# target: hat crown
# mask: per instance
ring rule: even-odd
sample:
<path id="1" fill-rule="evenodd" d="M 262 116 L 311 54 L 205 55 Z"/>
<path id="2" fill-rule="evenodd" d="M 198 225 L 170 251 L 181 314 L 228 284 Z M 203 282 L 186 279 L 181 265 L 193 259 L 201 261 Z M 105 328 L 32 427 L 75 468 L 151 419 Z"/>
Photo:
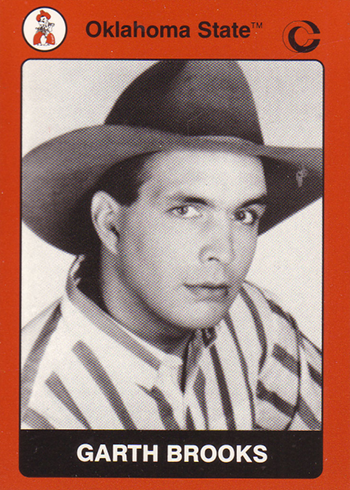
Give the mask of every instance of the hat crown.
<path id="1" fill-rule="evenodd" d="M 248 83 L 240 67 L 237 62 L 230 60 L 209 61 L 205 60 L 188 61 L 171 60 L 157 63 L 143 73 L 128 86 L 118 99 L 104 123 L 111 125 L 123 125 L 147 127 L 189 136 L 232 136 L 248 140 L 261 145 L 263 140 L 253 97 Z"/>

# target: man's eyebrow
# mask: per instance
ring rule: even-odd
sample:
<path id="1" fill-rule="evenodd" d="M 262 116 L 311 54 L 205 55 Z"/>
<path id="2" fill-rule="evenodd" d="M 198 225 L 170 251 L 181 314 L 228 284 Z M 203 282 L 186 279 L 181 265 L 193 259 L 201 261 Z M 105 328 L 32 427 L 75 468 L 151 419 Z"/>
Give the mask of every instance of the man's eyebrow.
<path id="1" fill-rule="evenodd" d="M 246 207 L 253 205 L 265 205 L 265 207 L 268 203 L 268 198 L 267 194 L 265 194 L 260 196 L 246 201 L 239 206 L 243 208 Z"/>
<path id="2" fill-rule="evenodd" d="M 190 204 L 197 204 L 209 206 L 214 207 L 214 202 L 209 199 L 207 199 L 195 195 L 185 194 L 181 192 L 168 196 L 165 200 L 178 203 L 183 205 Z M 238 207 L 243 208 L 253 205 L 260 205 L 265 206 L 268 202 L 268 198 L 267 194 L 263 194 L 263 195 L 255 197 L 241 203 Z"/>
<path id="3" fill-rule="evenodd" d="M 209 205 L 214 206 L 213 202 L 207 199 L 194 195 L 181 193 L 176 193 L 172 195 L 167 196 L 166 200 L 169 201 L 176 202 L 180 204 L 194 204 Z"/>

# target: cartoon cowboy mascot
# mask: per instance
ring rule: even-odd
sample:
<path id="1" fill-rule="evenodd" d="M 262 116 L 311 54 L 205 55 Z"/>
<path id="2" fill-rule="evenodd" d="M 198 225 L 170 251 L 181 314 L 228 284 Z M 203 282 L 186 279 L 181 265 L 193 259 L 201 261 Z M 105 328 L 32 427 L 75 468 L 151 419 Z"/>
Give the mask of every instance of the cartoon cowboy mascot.
<path id="1" fill-rule="evenodd" d="M 49 22 L 51 15 L 43 10 L 40 10 L 40 12 L 37 16 L 36 19 L 40 26 L 36 28 L 36 34 L 34 35 L 33 44 L 40 46 L 47 46 L 55 44 L 55 38 L 53 34 L 52 35 L 52 30 L 55 24 Z"/>

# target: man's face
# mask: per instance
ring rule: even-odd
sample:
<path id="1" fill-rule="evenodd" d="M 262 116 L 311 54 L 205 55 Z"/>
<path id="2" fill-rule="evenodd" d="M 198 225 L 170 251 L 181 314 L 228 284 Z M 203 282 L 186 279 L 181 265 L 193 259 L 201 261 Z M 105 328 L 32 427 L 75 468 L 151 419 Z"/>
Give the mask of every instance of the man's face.
<path id="1" fill-rule="evenodd" d="M 249 268 L 255 252 L 258 230 L 258 223 L 265 209 L 266 189 L 263 168 L 260 159 L 221 151 L 180 150 L 152 155 L 146 163 L 147 181 L 140 187 L 138 199 L 134 204 L 122 208 L 122 224 L 119 234 L 116 276 L 123 288 L 123 303 L 131 308 L 144 311 L 147 315 L 179 329 L 194 329 L 214 326 L 224 317 L 236 296 Z"/>
<path id="2" fill-rule="evenodd" d="M 47 25 L 48 23 L 48 19 L 44 16 L 42 16 L 39 21 L 39 25 L 42 27 Z"/>

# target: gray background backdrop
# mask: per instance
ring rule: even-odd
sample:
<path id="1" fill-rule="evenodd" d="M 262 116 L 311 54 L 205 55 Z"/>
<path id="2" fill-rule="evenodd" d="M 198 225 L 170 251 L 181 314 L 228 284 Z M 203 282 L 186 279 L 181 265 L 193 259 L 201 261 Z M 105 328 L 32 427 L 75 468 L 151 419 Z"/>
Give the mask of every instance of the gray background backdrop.
<path id="1" fill-rule="evenodd" d="M 22 146 L 24 154 L 39 144 L 63 133 L 78 128 L 102 123 L 121 91 L 140 73 L 154 62 L 150 61 L 80 60 L 28 60 L 23 67 Z M 300 327 L 317 345 L 321 346 L 322 294 L 322 202 L 318 201 L 277 226 L 259 238 L 257 252 L 248 277 L 253 282 L 273 292 L 280 302 L 296 319 Z M 265 142 L 272 145 L 303 147 L 322 147 L 323 99 L 323 69 L 320 63 L 313 61 L 240 61 L 251 86 L 259 115 Z M 24 325 L 46 306 L 62 295 L 68 268 L 74 257 L 50 246 L 38 238 L 24 225 L 22 231 L 22 319 Z"/>

